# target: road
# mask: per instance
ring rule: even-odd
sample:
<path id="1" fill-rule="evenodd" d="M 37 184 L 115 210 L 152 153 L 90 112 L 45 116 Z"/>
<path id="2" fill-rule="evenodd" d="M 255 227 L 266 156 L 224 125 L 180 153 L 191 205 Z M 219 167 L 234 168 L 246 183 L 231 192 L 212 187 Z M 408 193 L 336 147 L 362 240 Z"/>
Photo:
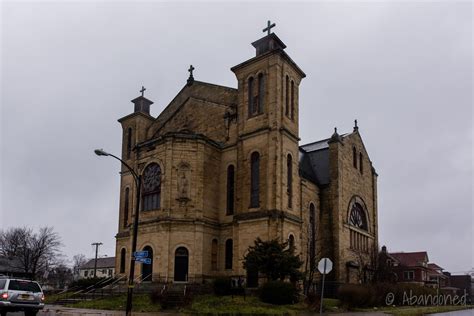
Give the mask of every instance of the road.
<path id="1" fill-rule="evenodd" d="M 86 309 L 80 309 L 57 306 L 51 306 L 47 305 L 43 311 L 39 312 L 37 316 L 125 316 L 125 312 Z M 432 314 L 438 316 L 473 316 L 474 314 L 472 309 L 470 310 L 463 310 L 444 313 Z M 328 314 L 331 316 L 375 316 L 388 315 L 381 312 L 369 313 L 358 313 L 342 313 Z M 158 312 L 160 313 L 138 313 L 134 312 L 132 316 L 175 316 L 179 313 Z M 24 316 L 24 312 L 17 312 L 15 313 L 8 313 L 7 316 Z M 312 316 L 319 315 L 319 313 L 302 313 L 301 316 Z"/>

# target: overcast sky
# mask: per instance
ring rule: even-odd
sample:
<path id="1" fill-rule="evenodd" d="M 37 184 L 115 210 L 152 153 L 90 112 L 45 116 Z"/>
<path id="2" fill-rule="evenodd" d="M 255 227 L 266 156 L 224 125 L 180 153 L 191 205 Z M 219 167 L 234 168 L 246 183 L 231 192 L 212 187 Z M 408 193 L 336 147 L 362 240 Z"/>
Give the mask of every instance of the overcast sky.
<path id="1" fill-rule="evenodd" d="M 99 254 L 113 256 L 118 223 L 119 165 L 115 160 L 95 156 L 92 149 L 101 148 L 119 155 L 121 146 L 121 125 L 116 121 L 134 110 L 130 100 L 138 96 L 142 84 L 146 87 L 146 97 L 154 101 L 152 115 L 157 116 L 186 82 L 189 64 L 194 64 L 196 80 L 234 87 L 238 85 L 230 68 L 254 56 L 255 52 L 250 43 L 263 36 L 262 30 L 269 18 L 278 25 L 272 30 L 288 45 L 286 51 L 307 75 L 300 86 L 300 128 L 301 144 L 329 137 L 336 125 L 340 132 L 351 132 L 354 118 L 359 120 L 360 131 L 371 159 L 379 175 L 379 242 L 391 251 L 428 251 L 429 259 L 452 272 L 467 270 L 474 266 L 473 241 L 473 216 L 472 5 L 469 1 L 415 2 L 311 2 L 292 4 L 287 2 L 235 3 L 183 3 L 107 1 L 27 3 L 3 1 L 1 7 L 1 165 L 0 228 L 53 226 L 62 238 L 66 255 L 82 254 L 93 257 L 92 242 L 104 242 Z"/>

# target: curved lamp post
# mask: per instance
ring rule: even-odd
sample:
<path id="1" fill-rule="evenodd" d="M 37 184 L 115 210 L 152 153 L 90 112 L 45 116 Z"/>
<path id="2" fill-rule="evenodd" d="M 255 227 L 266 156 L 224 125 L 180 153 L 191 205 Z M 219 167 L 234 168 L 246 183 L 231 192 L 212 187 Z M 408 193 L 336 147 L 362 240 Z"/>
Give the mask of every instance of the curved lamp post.
<path id="1" fill-rule="evenodd" d="M 136 197 L 136 206 L 135 210 L 133 226 L 132 245 L 129 276 L 127 295 L 126 312 L 126 316 L 131 316 L 133 294 L 134 282 L 135 259 L 134 254 L 136 252 L 137 238 L 138 227 L 139 213 L 139 209 L 141 190 L 141 176 L 136 173 L 130 166 L 121 159 L 114 155 L 106 152 L 102 149 L 93 150 L 97 156 L 109 156 L 114 158 L 118 160 L 130 171 L 134 178 L 137 192 Z"/>

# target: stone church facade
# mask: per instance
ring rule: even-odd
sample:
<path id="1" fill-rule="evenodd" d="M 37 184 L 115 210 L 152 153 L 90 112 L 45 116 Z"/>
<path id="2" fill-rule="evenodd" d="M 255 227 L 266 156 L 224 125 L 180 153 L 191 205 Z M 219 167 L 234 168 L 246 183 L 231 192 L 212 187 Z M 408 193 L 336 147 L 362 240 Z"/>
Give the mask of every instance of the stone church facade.
<path id="1" fill-rule="evenodd" d="M 305 145 L 299 145 L 299 86 L 305 74 L 284 50 L 286 46 L 273 32 L 251 44 L 256 48 L 256 56 L 231 68 L 237 79 L 237 89 L 193 80 L 192 71 L 187 83 L 156 119 L 148 113 L 152 102 L 142 95 L 133 100 L 134 112 L 120 119 L 123 130 L 122 159 L 142 176 L 142 187 L 137 250 L 149 250 L 152 265 L 136 264 L 136 270 L 144 280 L 182 282 L 200 282 L 220 276 L 245 276 L 250 284 L 255 275 L 247 275 L 242 262 L 248 248 L 257 237 L 291 242 L 305 263 L 328 256 L 334 263 L 334 269 L 328 277 L 336 282 L 361 282 L 361 269 L 370 270 L 370 264 L 366 263 L 373 249 L 377 249 L 377 177 L 356 125 L 351 133 L 340 135 L 336 132 L 329 138 Z M 133 176 L 123 167 L 121 174 L 119 224 L 116 240 L 116 270 L 118 275 L 129 275 L 133 213 L 137 196 Z"/>

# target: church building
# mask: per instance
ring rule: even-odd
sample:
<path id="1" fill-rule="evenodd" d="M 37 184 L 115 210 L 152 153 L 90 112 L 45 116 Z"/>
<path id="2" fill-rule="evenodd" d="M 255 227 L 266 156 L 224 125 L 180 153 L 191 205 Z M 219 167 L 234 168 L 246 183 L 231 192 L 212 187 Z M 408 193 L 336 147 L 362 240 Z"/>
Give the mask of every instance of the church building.
<path id="1" fill-rule="evenodd" d="M 150 265 L 136 263 L 136 270 L 143 280 L 158 282 L 200 282 L 220 276 L 245 277 L 249 286 L 256 286 L 257 276 L 244 270 L 243 258 L 255 239 L 287 241 L 292 245 L 307 267 L 309 261 L 318 262 L 321 257 L 329 257 L 335 265 L 327 279 L 340 283 L 357 283 L 370 276 L 369 258 L 378 247 L 377 202 L 377 175 L 358 131 L 357 121 L 351 133 L 341 134 L 330 131 L 325 139 L 303 145 L 299 144 L 299 108 L 300 83 L 306 75 L 285 51 L 286 46 L 270 28 L 274 25 L 268 25 L 265 36 L 252 43 L 256 50 L 255 56 L 231 68 L 237 79 L 237 89 L 194 80 L 191 65 L 189 78 L 183 88 L 156 118 L 150 115 L 151 101 L 142 95 L 133 100 L 134 112 L 118 120 L 123 129 L 121 158 L 142 177 L 137 250 L 147 250 L 152 261 Z M 122 166 L 120 192 L 119 225 L 116 237 L 116 271 L 119 276 L 129 274 L 135 204 L 137 194 L 133 175 Z"/>

